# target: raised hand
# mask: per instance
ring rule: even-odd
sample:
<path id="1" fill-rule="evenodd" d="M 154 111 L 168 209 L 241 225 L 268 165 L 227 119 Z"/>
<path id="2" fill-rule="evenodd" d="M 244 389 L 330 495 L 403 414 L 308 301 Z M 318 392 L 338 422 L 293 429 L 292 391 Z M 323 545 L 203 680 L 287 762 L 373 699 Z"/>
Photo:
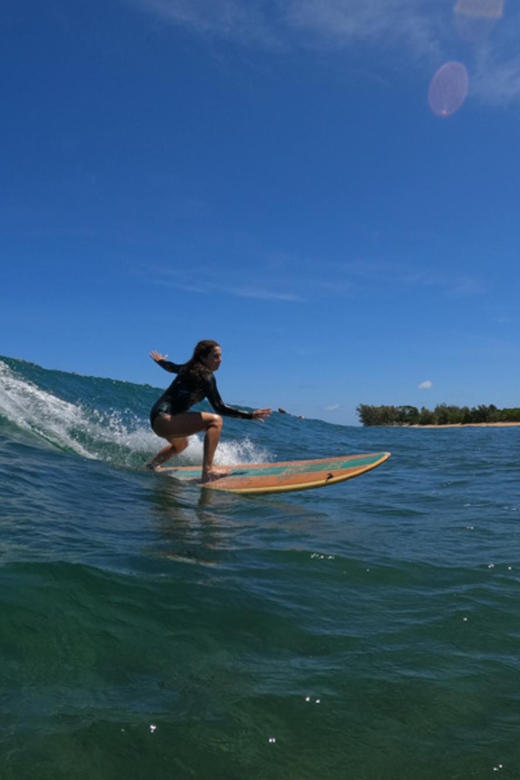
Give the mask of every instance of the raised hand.
<path id="1" fill-rule="evenodd" d="M 163 356 L 156 350 L 154 350 L 149 353 L 149 356 L 156 362 L 158 362 L 162 360 L 166 360 L 168 357 L 168 355 Z"/>
<path id="2" fill-rule="evenodd" d="M 264 422 L 266 418 L 268 418 L 271 414 L 271 408 L 265 408 L 263 409 L 257 409 L 252 412 L 252 418 L 259 421 Z"/>

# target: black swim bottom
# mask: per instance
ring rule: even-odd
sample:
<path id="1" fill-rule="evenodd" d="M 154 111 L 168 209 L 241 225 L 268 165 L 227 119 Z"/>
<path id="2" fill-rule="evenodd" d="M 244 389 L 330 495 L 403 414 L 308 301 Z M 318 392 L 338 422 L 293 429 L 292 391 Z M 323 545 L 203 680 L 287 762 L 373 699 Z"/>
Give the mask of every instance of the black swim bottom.
<path id="1" fill-rule="evenodd" d="M 163 399 L 159 399 L 153 406 L 150 413 L 150 424 L 153 430 L 154 422 L 158 415 L 163 414 L 170 415 L 174 414 L 171 404 L 169 401 Z"/>

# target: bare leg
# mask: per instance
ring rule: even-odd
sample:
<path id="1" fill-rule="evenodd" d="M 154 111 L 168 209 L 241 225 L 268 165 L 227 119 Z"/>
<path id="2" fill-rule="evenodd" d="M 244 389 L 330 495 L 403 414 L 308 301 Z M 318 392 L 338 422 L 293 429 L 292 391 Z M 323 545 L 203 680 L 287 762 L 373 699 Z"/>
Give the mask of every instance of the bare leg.
<path id="1" fill-rule="evenodd" d="M 162 449 L 155 455 L 153 459 L 146 464 L 146 468 L 153 470 L 159 467 L 165 462 L 181 453 L 187 447 L 189 442 L 187 437 L 182 438 L 178 438 L 172 439 L 172 443 Z"/>
<path id="2" fill-rule="evenodd" d="M 222 419 L 219 415 L 208 413 L 187 412 L 175 415 L 160 415 L 155 419 L 153 428 L 155 433 L 169 442 L 169 446 L 162 449 L 146 466 L 151 469 L 156 468 L 183 450 L 188 444 L 187 437 L 205 430 L 204 451 L 202 473 L 202 483 L 207 482 L 223 475 L 213 469 L 213 461 L 216 449 L 218 445 L 222 428 Z"/>
<path id="3" fill-rule="evenodd" d="M 213 460 L 220 438 L 222 427 L 222 419 L 219 415 L 214 415 L 214 420 L 207 426 L 204 442 L 203 458 L 202 483 L 210 481 L 216 477 L 221 475 L 213 470 Z"/>

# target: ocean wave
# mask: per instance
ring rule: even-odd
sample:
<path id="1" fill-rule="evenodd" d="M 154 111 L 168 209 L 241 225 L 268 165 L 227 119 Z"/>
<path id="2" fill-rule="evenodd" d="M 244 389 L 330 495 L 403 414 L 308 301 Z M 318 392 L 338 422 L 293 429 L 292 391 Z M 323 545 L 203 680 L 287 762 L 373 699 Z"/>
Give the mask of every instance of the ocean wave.
<path id="1" fill-rule="evenodd" d="M 100 409 L 85 402 L 72 402 L 63 398 L 24 376 L 22 372 L 0 360 L 0 417 L 21 431 L 30 434 L 32 440 L 85 458 L 102 460 L 121 467 L 138 467 L 161 447 L 161 441 L 150 429 L 147 417 L 137 414 L 129 408 L 116 408 Z M 218 449 L 215 462 L 220 465 L 260 462 L 270 460 L 269 451 L 245 438 L 240 440 L 222 441 Z M 187 449 L 178 461 L 188 465 L 201 464 L 203 455 L 203 436 L 193 436 Z M 112 384 L 111 380 L 101 380 L 82 377 L 84 395 L 88 398 L 95 395 L 88 386 L 96 384 L 96 395 L 99 383 Z M 60 389 L 64 387 L 68 375 L 63 372 L 47 372 L 59 375 Z M 141 406 L 147 411 L 149 406 L 148 399 L 143 398 Z M 141 388 L 148 397 L 150 388 Z M 140 388 L 132 385 L 133 395 Z M 71 380 L 77 382 L 78 377 L 71 375 Z"/>

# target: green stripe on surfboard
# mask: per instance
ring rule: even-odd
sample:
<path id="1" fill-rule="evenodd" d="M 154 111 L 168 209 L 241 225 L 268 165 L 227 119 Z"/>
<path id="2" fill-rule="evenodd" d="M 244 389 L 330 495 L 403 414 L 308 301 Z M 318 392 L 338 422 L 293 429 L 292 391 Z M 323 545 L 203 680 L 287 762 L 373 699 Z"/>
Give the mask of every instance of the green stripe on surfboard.
<path id="1" fill-rule="evenodd" d="M 348 459 L 340 458 L 321 460 L 297 461 L 284 463 L 262 464 L 247 464 L 232 466 L 229 476 L 245 476 L 250 477 L 257 476 L 261 477 L 302 474 L 308 474 L 325 471 L 343 470 L 371 465 L 381 458 L 383 453 L 355 456 Z M 201 473 L 201 468 L 198 466 L 177 468 L 175 476 L 181 479 L 185 478 L 192 479 L 195 473 Z"/>
<path id="2" fill-rule="evenodd" d="M 357 476 L 376 467 L 390 457 L 390 453 L 383 452 L 331 458 L 257 464 L 242 464 L 230 467 L 229 473 L 213 482 L 207 483 L 201 487 L 247 494 L 277 492 L 286 492 L 294 490 L 300 490 L 332 484 Z M 161 469 L 177 479 L 193 482 L 197 482 L 201 477 L 201 466 L 189 466 L 187 467 L 168 467 Z"/>

